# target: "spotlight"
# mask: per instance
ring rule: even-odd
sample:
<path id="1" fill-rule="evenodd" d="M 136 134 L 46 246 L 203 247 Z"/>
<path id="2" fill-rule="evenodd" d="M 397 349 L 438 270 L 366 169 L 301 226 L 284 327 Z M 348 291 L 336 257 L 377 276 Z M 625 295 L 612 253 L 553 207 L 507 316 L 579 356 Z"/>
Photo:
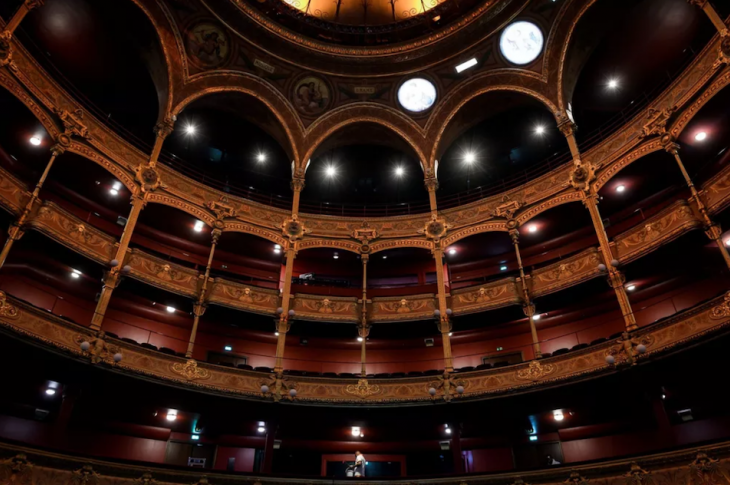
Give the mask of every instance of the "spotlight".
<path id="1" fill-rule="evenodd" d="M 71 276 L 72 278 L 77 279 L 80 277 L 81 273 L 79 270 L 73 269 L 72 268 Z"/>
<path id="2" fill-rule="evenodd" d="M 192 434 L 191 437 L 191 439 L 196 441 L 200 439 L 200 435 L 194 434 Z"/>
<path id="3" fill-rule="evenodd" d="M 119 192 L 118 191 L 117 189 L 113 188 L 109 190 L 109 194 L 113 196 L 117 196 Z"/>
<path id="4" fill-rule="evenodd" d="M 615 190 L 619 193 L 623 193 L 626 189 L 625 185 L 618 185 Z"/>
<path id="5" fill-rule="evenodd" d="M 195 222 L 194 229 L 195 232 L 202 232 L 202 231 L 204 227 L 204 222 L 199 220 Z"/>
<path id="6" fill-rule="evenodd" d="M 451 434 L 452 432 L 451 428 L 448 428 L 448 426 L 445 430 L 446 434 Z"/>
<path id="7" fill-rule="evenodd" d="M 266 430 L 267 429 L 263 426 L 259 426 L 257 429 L 258 432 L 260 433 L 264 433 Z"/>
<path id="8" fill-rule="evenodd" d="M 227 351 L 231 351 L 233 350 L 232 346 L 228 345 L 226 345 L 225 347 L 224 345 L 224 350 Z"/>
<path id="9" fill-rule="evenodd" d="M 41 143 L 41 137 L 37 135 L 33 135 L 29 140 L 30 144 L 34 146 L 39 146 Z"/>
<path id="10" fill-rule="evenodd" d="M 357 340 L 359 342 L 363 342 L 363 337 L 358 337 Z"/>
<path id="11" fill-rule="evenodd" d="M 451 255 L 455 255 L 457 252 L 457 250 L 453 248 L 452 248 L 448 250 L 448 254 Z"/>
<path id="12" fill-rule="evenodd" d="M 507 266 L 504 265 L 500 267 L 500 271 L 505 271 L 507 270 Z"/>
<path id="13" fill-rule="evenodd" d="M 280 254 L 281 252 L 281 246 L 277 244 L 276 243 L 273 250 L 275 254 Z"/>
<path id="14" fill-rule="evenodd" d="M 358 437 L 361 435 L 361 431 L 360 427 L 353 426 L 351 429 L 352 436 L 357 437 Z"/>
<path id="15" fill-rule="evenodd" d="M 171 306 L 167 306 L 166 309 L 167 312 L 169 313 L 173 313 L 177 310 L 175 308 Z"/>
<path id="16" fill-rule="evenodd" d="M 336 169 L 334 166 L 330 165 L 326 167 L 325 171 L 327 176 L 330 177 L 334 177 L 336 174 Z"/>
<path id="17" fill-rule="evenodd" d="M 537 441 L 538 437 L 535 435 L 530 435 L 529 438 L 530 441 Z"/>
<path id="18" fill-rule="evenodd" d="M 707 137 L 707 133 L 703 131 L 698 133 L 695 136 L 695 140 L 698 141 L 704 141 Z"/>
<path id="19" fill-rule="evenodd" d="M 56 389 L 52 388 L 48 388 L 45 390 L 45 394 L 49 396 L 52 396 L 56 394 Z"/>
<path id="20" fill-rule="evenodd" d="M 614 90 L 618 88 L 619 86 L 619 81 L 615 78 L 613 78 L 608 81 L 607 86 L 609 89 Z"/>
<path id="21" fill-rule="evenodd" d="M 536 321 L 540 320 L 541 316 L 540 314 L 535 314 L 532 316 L 532 320 L 535 321 Z"/>
<path id="22" fill-rule="evenodd" d="M 171 410 L 167 413 L 166 418 L 166 420 L 169 421 L 175 421 L 177 417 L 177 411 L 175 410 Z"/>
<path id="23" fill-rule="evenodd" d="M 627 291 L 631 292 L 635 290 L 636 288 L 636 286 L 632 284 L 633 285 L 629 285 L 626 287 Z"/>
<path id="24" fill-rule="evenodd" d="M 561 421 L 564 419 L 564 415 L 562 411 L 560 410 L 556 410 L 553 412 L 553 416 L 556 422 L 557 421 Z"/>
<path id="25" fill-rule="evenodd" d="M 279 337 L 277 336 L 279 336 L 279 332 L 277 332 L 279 331 L 275 332 L 275 336 Z"/>
<path id="26" fill-rule="evenodd" d="M 540 136 L 544 134 L 545 134 L 546 129 L 545 126 L 541 125 L 537 125 L 535 128 L 535 134 Z"/>
<path id="27" fill-rule="evenodd" d="M 395 175 L 398 177 L 402 177 L 403 176 L 405 172 L 404 168 L 399 166 L 400 167 L 396 167 L 395 171 Z"/>
<path id="28" fill-rule="evenodd" d="M 476 155 L 472 152 L 467 152 L 464 156 L 464 162 L 469 165 L 473 164 L 476 160 Z"/>
<path id="29" fill-rule="evenodd" d="M 339 259 L 339 257 L 338 253 L 334 253 L 333 258 L 334 259 Z"/>
<path id="30" fill-rule="evenodd" d="M 537 225 L 533 224 L 529 226 L 528 227 L 528 232 L 531 233 L 536 233 L 538 228 L 537 229 Z"/>
<path id="31" fill-rule="evenodd" d="M 257 156 L 257 162 L 262 163 L 266 161 L 266 155 L 263 153 L 259 153 Z"/>
<path id="32" fill-rule="evenodd" d="M 196 132 L 196 128 L 194 125 L 190 124 L 188 124 L 185 129 L 185 133 L 190 136 L 194 135 Z"/>

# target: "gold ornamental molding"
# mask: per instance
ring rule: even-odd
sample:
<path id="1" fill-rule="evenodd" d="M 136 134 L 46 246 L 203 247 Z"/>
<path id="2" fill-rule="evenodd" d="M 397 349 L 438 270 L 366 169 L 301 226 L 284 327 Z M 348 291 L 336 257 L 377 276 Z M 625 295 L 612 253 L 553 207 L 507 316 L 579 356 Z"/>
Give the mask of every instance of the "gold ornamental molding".
<path id="1" fill-rule="evenodd" d="M 432 387 L 437 395 L 449 399 L 484 399 L 562 384 L 624 369 L 634 364 L 680 350 L 686 345 L 698 343 L 704 337 L 726 332 L 730 322 L 730 292 L 674 316 L 642 328 L 615 341 L 607 342 L 559 356 L 501 368 L 460 373 L 454 376 L 444 375 L 435 385 L 432 377 L 420 377 L 385 379 L 368 379 L 367 384 L 350 378 L 298 377 L 294 403 L 385 405 L 397 403 L 427 403 L 433 400 Z M 262 381 L 272 378 L 271 374 L 230 368 L 179 358 L 107 337 L 100 343 L 93 340 L 101 337 L 91 333 L 88 328 L 68 321 L 14 299 L 0 292 L 0 330 L 68 354 L 101 366 L 113 366 L 115 370 L 205 391 L 254 400 L 269 400 L 270 396 L 262 391 Z M 123 357 L 110 363 L 107 358 L 94 361 L 96 344 L 117 350 Z M 90 353 L 82 349 L 79 341 L 95 342 Z"/>

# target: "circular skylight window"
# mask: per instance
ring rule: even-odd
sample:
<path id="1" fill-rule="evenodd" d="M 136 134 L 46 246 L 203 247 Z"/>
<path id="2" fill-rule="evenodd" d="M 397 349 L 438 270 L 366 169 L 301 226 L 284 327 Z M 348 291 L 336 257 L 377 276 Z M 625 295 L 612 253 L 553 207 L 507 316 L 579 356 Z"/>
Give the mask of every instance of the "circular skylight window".
<path id="1" fill-rule="evenodd" d="M 432 107 L 436 100 L 437 95 L 435 86 L 428 80 L 421 78 L 413 78 L 404 82 L 400 87 L 398 91 L 398 99 L 401 105 L 406 109 L 412 112 L 422 112 Z"/>
<path id="2" fill-rule="evenodd" d="M 500 48 L 501 52 L 506 59 L 514 64 L 521 65 L 527 64 L 535 60 L 540 54 L 542 50 L 544 41 L 542 32 L 535 24 L 525 21 L 520 21 L 510 24 L 503 32 L 500 39 Z"/>

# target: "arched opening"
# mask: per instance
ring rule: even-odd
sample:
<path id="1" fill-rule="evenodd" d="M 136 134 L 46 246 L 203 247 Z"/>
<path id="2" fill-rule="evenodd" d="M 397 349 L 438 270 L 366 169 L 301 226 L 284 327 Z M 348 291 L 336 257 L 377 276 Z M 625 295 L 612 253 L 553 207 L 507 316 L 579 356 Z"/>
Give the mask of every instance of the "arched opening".
<path id="1" fill-rule="evenodd" d="M 381 215 L 386 210 L 383 206 L 387 204 L 392 214 L 406 213 L 421 209 L 428 210 L 428 194 L 423 185 L 423 173 L 420 160 L 414 149 L 399 135 L 385 126 L 374 123 L 354 123 L 341 128 L 332 134 L 318 146 L 311 159 L 306 174 L 306 186 L 302 194 L 302 210 L 337 214 L 341 213 L 354 215 L 367 214 L 370 209 L 374 215 Z"/>
<path id="2" fill-rule="evenodd" d="M 201 182 L 229 193 L 259 200 L 279 206 L 290 208 L 292 148 L 286 130 L 268 106 L 254 96 L 239 92 L 221 92 L 200 97 L 192 102 L 178 115 L 174 132 L 166 140 L 164 147 L 168 155 L 162 160 L 174 168 Z"/>
<path id="3" fill-rule="evenodd" d="M 495 194 L 525 183 L 530 180 L 549 171 L 570 159 L 566 140 L 556 127 L 555 118 L 543 103 L 535 98 L 521 93 L 492 91 L 480 95 L 467 102 L 451 120 L 443 132 L 438 153 L 439 207 L 447 207 Z"/>
<path id="4" fill-rule="evenodd" d="M 157 32 L 147 16 L 131 0 L 111 0 L 100 2 L 89 0 L 59 0 L 46 3 L 43 8 L 32 10 L 16 33 L 22 43 L 51 75 L 91 113 L 101 121 L 119 129 L 120 134 L 131 141 L 150 145 L 154 140 L 153 128 L 167 102 L 168 88 L 167 68 Z"/>
<path id="5" fill-rule="evenodd" d="M 604 0 L 596 3 L 579 22 L 568 51 L 563 90 L 579 129 L 577 137 L 582 149 L 599 142 L 642 110 L 662 92 L 692 61 L 717 31 L 701 9 L 683 0 L 632 0 L 608 1 Z"/>

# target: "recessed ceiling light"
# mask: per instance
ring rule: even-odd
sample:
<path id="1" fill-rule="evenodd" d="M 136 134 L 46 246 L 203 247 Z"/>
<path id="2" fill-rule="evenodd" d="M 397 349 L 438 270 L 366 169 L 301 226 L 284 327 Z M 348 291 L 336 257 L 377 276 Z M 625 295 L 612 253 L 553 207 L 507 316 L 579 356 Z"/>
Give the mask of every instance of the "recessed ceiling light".
<path id="1" fill-rule="evenodd" d="M 264 433 L 266 430 L 266 428 L 262 426 L 259 426 L 257 429 L 258 432 L 260 433 Z"/>
<path id="2" fill-rule="evenodd" d="M 501 272 L 502 271 L 506 271 L 507 270 L 507 266 L 504 266 L 504 265 L 500 267 Z"/>
<path id="3" fill-rule="evenodd" d="M 612 90 L 617 89 L 619 86 L 619 82 L 617 79 L 613 78 L 609 80 L 607 84 L 607 87 Z"/>
<path id="4" fill-rule="evenodd" d="M 279 336 L 279 332 L 277 332 L 279 331 L 275 332 L 275 336 L 279 337 L 277 336 Z"/>
<path id="5" fill-rule="evenodd" d="M 631 291 L 630 292 L 635 290 L 636 288 L 636 286 L 632 284 L 633 285 L 629 285 L 626 287 L 627 291 Z"/>
<path id="6" fill-rule="evenodd" d="M 476 155 L 472 152 L 466 152 L 463 158 L 465 163 L 470 165 L 474 163 L 476 160 Z"/>
<path id="7" fill-rule="evenodd" d="M 33 135 L 29 140 L 30 144 L 34 146 L 38 146 L 40 145 L 42 140 L 41 140 L 40 136 L 36 135 Z"/>
<path id="8" fill-rule="evenodd" d="M 109 194 L 113 196 L 117 196 L 119 192 L 118 191 L 117 189 L 113 188 L 109 190 Z"/>
<path id="9" fill-rule="evenodd" d="M 535 314 L 532 316 L 532 320 L 535 321 L 536 321 L 540 320 L 541 316 L 540 314 Z"/>
<path id="10" fill-rule="evenodd" d="M 460 64 L 455 67 L 457 73 L 460 73 L 476 65 L 477 65 L 478 61 L 475 59 L 477 58 L 473 58 Z"/>
<path id="11" fill-rule="evenodd" d="M 396 167 L 395 171 L 395 175 L 399 177 L 403 176 L 405 172 L 404 168 L 399 166 L 400 167 Z"/>
<path id="12" fill-rule="evenodd" d="M 562 411 L 560 410 L 556 410 L 553 412 L 553 416 L 556 421 L 561 421 L 564 419 L 564 415 Z"/>
<path id="13" fill-rule="evenodd" d="M 533 233 L 537 232 L 537 225 L 533 224 L 529 226 L 528 227 L 528 231 L 529 233 Z"/>
<path id="14" fill-rule="evenodd" d="M 194 125 L 190 124 L 188 124 L 185 129 L 186 134 L 191 136 L 195 134 L 196 132 L 196 128 Z"/>
<path id="15" fill-rule="evenodd" d="M 257 156 L 257 162 L 262 163 L 266 161 L 266 155 L 263 153 L 259 153 Z"/>
<path id="16" fill-rule="evenodd" d="M 51 388 L 47 388 L 45 391 L 45 394 L 51 396 L 55 395 L 56 393 L 56 389 Z"/>
<path id="17" fill-rule="evenodd" d="M 452 248 L 448 250 L 448 254 L 453 255 L 455 255 L 457 252 L 457 250 L 453 248 Z"/>
<path id="18" fill-rule="evenodd" d="M 204 227 L 204 222 L 199 220 L 195 222 L 194 229 L 195 232 L 202 232 L 202 231 Z"/>
<path id="19" fill-rule="evenodd" d="M 169 313 L 173 313 L 177 310 L 175 308 L 171 306 L 167 306 L 166 309 L 167 312 Z"/>
<path id="20" fill-rule="evenodd" d="M 387 259 L 388 256 L 386 255 L 384 255 L 383 254 L 382 259 Z"/>
<path id="21" fill-rule="evenodd" d="M 77 279 L 80 277 L 81 273 L 79 270 L 73 269 L 72 268 L 71 276 L 72 278 Z"/>
<path id="22" fill-rule="evenodd" d="M 334 253 L 333 258 L 335 259 L 339 259 L 339 257 L 338 253 Z"/>
<path id="23" fill-rule="evenodd" d="M 362 337 L 358 337 L 357 340 L 359 342 L 363 342 L 363 338 Z"/>
<path id="24" fill-rule="evenodd" d="M 325 171 L 327 176 L 330 177 L 334 177 L 336 174 L 336 169 L 334 166 L 330 165 L 326 167 Z"/>
<path id="25" fill-rule="evenodd" d="M 703 131 L 698 133 L 695 136 L 695 140 L 698 141 L 704 141 L 707 137 L 707 133 Z"/>
<path id="26" fill-rule="evenodd" d="M 233 351 L 232 346 L 228 345 L 226 345 L 225 347 L 224 345 L 224 350 L 227 351 Z"/>
<path id="27" fill-rule="evenodd" d="M 538 437 L 535 435 L 530 435 L 529 438 L 530 441 L 537 441 Z"/>
<path id="28" fill-rule="evenodd" d="M 534 130 L 536 135 L 542 135 L 544 134 L 546 130 L 545 126 L 541 125 L 537 125 Z"/>
<path id="29" fill-rule="evenodd" d="M 167 413 L 166 418 L 169 421 L 175 421 L 177 417 L 177 411 L 175 410 L 171 410 Z"/>
<path id="30" fill-rule="evenodd" d="M 351 428 L 351 432 L 352 436 L 357 437 L 359 437 L 361 434 L 361 428 L 356 426 L 354 426 Z"/>
<path id="31" fill-rule="evenodd" d="M 617 191 L 615 192 L 621 193 L 625 191 L 626 189 L 625 185 L 618 185 L 615 190 Z"/>

